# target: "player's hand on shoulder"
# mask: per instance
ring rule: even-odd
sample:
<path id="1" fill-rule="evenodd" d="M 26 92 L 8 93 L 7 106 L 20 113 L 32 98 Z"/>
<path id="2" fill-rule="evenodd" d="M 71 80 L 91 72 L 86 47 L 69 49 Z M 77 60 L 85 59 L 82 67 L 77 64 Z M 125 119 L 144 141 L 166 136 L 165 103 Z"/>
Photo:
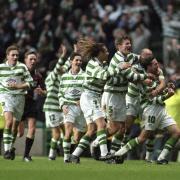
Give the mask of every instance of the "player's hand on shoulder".
<path id="1" fill-rule="evenodd" d="M 152 84 L 152 80 L 147 78 L 147 79 L 144 80 L 144 84 L 148 86 L 151 86 Z"/>
<path id="2" fill-rule="evenodd" d="M 131 64 L 126 62 L 122 63 L 121 64 L 120 62 L 119 67 L 121 70 L 127 69 L 131 67 Z"/>

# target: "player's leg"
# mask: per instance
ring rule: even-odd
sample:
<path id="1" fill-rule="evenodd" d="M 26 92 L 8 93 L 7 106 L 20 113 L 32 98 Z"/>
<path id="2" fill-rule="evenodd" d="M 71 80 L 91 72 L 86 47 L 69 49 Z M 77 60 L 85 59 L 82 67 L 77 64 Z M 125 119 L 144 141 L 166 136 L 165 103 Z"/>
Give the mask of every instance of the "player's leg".
<path id="1" fill-rule="evenodd" d="M 3 133 L 3 137 L 4 151 L 4 158 L 7 159 L 11 159 L 10 150 L 11 150 L 12 142 L 12 130 L 11 132 L 13 121 L 13 112 L 12 99 L 10 95 L 2 95 L 1 93 L 0 98 L 0 100 L 3 112 L 3 114 L 5 121 Z"/>
<path id="2" fill-rule="evenodd" d="M 18 130 L 17 137 L 22 137 L 24 135 L 25 123 L 24 121 L 20 121 L 18 126 Z"/>
<path id="3" fill-rule="evenodd" d="M 171 135 L 171 136 L 166 142 L 163 149 L 158 157 L 157 162 L 159 164 L 167 164 L 168 162 L 168 156 L 172 149 L 175 145 L 179 139 L 180 135 L 180 128 L 175 124 L 173 124 L 171 125 L 167 127 L 166 127 L 168 131 Z"/>
<path id="4" fill-rule="evenodd" d="M 64 157 L 64 162 L 66 163 L 70 162 L 70 156 L 71 142 L 71 138 L 73 130 L 74 124 L 71 122 L 65 121 L 64 123 L 65 129 L 65 133 L 63 141 Z"/>
<path id="5" fill-rule="evenodd" d="M 3 137 L 4 149 L 5 153 L 4 154 L 4 158 L 7 159 L 11 159 L 11 156 L 10 152 L 12 145 L 12 134 L 11 130 L 13 122 L 13 113 L 9 111 L 5 111 L 7 112 L 4 112 L 5 121 L 5 125 L 3 133 Z"/>
<path id="6" fill-rule="evenodd" d="M 115 151 L 115 156 L 123 156 L 129 152 L 129 151 L 133 149 L 140 144 L 144 143 L 148 137 L 149 137 L 152 132 L 150 131 L 146 131 L 148 130 L 143 129 L 138 137 L 135 138 L 130 140 L 131 141 L 126 142 L 128 143 L 124 145 L 121 149 L 116 152 Z"/>
<path id="7" fill-rule="evenodd" d="M 113 135 L 111 141 L 111 148 L 110 152 L 112 153 L 116 151 L 120 148 L 124 134 L 124 128 L 125 124 L 124 124 L 126 117 L 126 113 L 125 98 L 125 94 L 113 93 L 107 93 L 107 116 L 108 120 L 107 131 L 108 136 L 109 136 Z"/>
<path id="8" fill-rule="evenodd" d="M 111 147 L 110 152 L 113 153 L 114 153 L 119 150 L 122 144 L 122 142 L 124 138 L 124 131 L 125 133 L 124 128 L 124 122 L 118 122 L 119 128 L 119 130 L 112 136 L 111 143 Z"/>
<path id="9" fill-rule="evenodd" d="M 45 112 L 46 126 L 47 128 L 51 128 L 51 139 L 49 153 L 48 158 L 49 156 L 49 160 L 54 160 L 56 159 L 57 143 L 58 139 L 59 141 L 60 135 L 60 131 L 59 127 L 63 119 L 62 113 L 60 112 L 47 111 Z"/>
<path id="10" fill-rule="evenodd" d="M 57 142 L 60 136 L 60 130 L 58 126 L 56 127 L 52 127 L 51 130 L 51 139 L 49 153 L 48 158 L 49 156 L 49 160 L 55 160 L 56 158 L 57 144 Z"/>
<path id="11" fill-rule="evenodd" d="M 145 146 L 146 144 L 146 146 L 145 161 L 150 162 L 152 162 L 152 158 L 154 149 L 154 145 L 155 135 L 151 135 L 146 141 Z"/>
<path id="12" fill-rule="evenodd" d="M 32 161 L 31 156 L 29 154 L 31 150 L 32 146 L 34 142 L 35 133 L 36 129 L 36 119 L 32 117 L 28 117 L 30 118 L 27 118 L 28 124 L 28 130 L 25 142 L 25 144 L 24 157 L 23 157 L 25 161 L 30 162 L 28 161 Z"/>
<path id="13" fill-rule="evenodd" d="M 79 158 L 84 151 L 90 146 L 91 137 L 95 134 L 96 130 L 96 124 L 92 122 L 90 123 L 88 123 L 87 126 L 87 131 L 84 136 L 80 139 L 80 141 L 78 145 L 72 154 L 71 159 L 71 161 L 75 163 L 79 163 L 80 162 Z"/>
<path id="14" fill-rule="evenodd" d="M 105 160 L 108 153 L 107 142 L 107 138 L 106 127 L 106 123 L 104 117 L 99 117 L 101 118 L 96 119 L 96 122 L 95 120 L 97 127 L 97 133 L 96 133 L 98 141 L 99 141 L 100 150 L 101 154 L 100 159 Z"/>

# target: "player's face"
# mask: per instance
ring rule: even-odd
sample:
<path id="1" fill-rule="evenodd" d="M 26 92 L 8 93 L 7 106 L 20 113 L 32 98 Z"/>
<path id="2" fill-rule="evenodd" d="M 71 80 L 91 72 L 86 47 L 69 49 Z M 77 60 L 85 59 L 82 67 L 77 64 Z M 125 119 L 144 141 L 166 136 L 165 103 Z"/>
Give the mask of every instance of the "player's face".
<path id="1" fill-rule="evenodd" d="M 159 63 L 158 63 L 157 59 L 154 59 L 152 62 L 152 67 L 155 72 L 158 72 L 159 67 Z"/>
<path id="2" fill-rule="evenodd" d="M 30 54 L 26 56 L 28 57 L 25 58 L 25 63 L 27 67 L 30 71 L 34 69 L 37 63 L 37 56 L 34 54 Z"/>
<path id="3" fill-rule="evenodd" d="M 80 69 L 82 65 L 82 57 L 80 56 L 75 56 L 71 63 L 72 67 L 72 68 L 76 68 Z"/>
<path id="4" fill-rule="evenodd" d="M 154 74 L 158 74 L 159 69 L 159 65 L 157 59 L 153 59 L 149 67 L 149 71 Z"/>
<path id="5" fill-rule="evenodd" d="M 128 39 L 124 40 L 121 45 L 120 43 L 118 46 L 118 50 L 123 54 L 126 56 L 127 55 L 131 52 L 132 44 L 131 46 L 131 41 Z"/>
<path id="6" fill-rule="evenodd" d="M 16 65 L 17 61 L 19 57 L 19 52 L 16 50 L 11 50 L 7 55 L 7 60 L 9 65 Z"/>

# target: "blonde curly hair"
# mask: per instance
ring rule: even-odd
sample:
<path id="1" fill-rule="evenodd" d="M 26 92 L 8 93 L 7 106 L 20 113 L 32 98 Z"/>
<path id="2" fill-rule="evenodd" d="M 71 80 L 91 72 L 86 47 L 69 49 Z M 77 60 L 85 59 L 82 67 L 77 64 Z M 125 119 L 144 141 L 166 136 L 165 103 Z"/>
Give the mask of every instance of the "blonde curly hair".
<path id="1" fill-rule="evenodd" d="M 81 54 L 85 59 L 89 59 L 92 58 L 97 57 L 100 52 L 104 52 L 104 46 L 106 46 L 102 43 L 98 43 L 93 40 L 89 38 L 82 38 L 77 42 L 78 48 Z"/>

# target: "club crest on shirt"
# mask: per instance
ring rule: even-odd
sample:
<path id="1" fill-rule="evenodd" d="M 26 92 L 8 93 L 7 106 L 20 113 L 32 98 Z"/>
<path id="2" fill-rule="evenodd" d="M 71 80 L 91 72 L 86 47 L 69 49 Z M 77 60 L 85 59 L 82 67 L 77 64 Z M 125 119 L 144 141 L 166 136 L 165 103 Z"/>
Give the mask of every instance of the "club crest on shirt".
<path id="1" fill-rule="evenodd" d="M 82 92 L 80 90 L 74 89 L 73 90 L 69 92 L 73 95 L 78 95 Z"/>
<path id="2" fill-rule="evenodd" d="M 6 80 L 7 85 L 9 83 L 16 83 L 18 82 L 14 79 L 10 78 Z"/>

